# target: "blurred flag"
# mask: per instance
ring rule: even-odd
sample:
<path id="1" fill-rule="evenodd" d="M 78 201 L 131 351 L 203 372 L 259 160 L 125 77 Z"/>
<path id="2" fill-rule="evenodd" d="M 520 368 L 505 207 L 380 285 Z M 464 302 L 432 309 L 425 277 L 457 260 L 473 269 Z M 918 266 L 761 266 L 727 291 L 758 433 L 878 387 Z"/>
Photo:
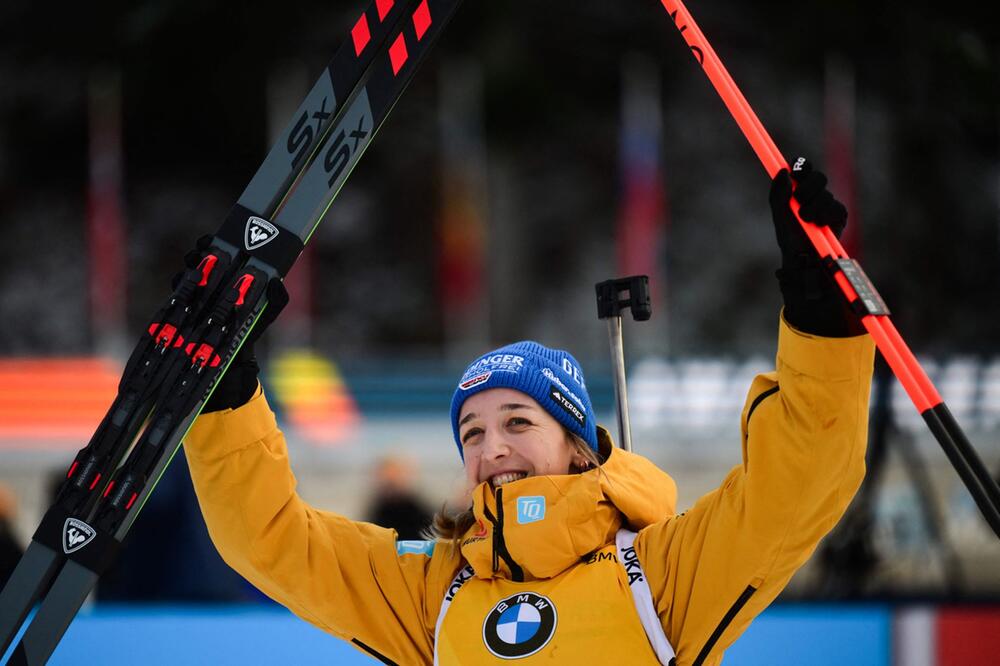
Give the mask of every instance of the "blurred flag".
<path id="1" fill-rule="evenodd" d="M 92 73 L 88 83 L 89 151 L 89 178 L 87 196 L 87 220 L 90 268 L 90 319 L 93 342 L 100 353 L 121 354 L 128 341 L 126 334 L 126 295 L 127 265 L 124 216 L 122 198 L 122 146 L 120 74 L 117 70 L 99 70 Z"/>
<path id="2" fill-rule="evenodd" d="M 486 239 L 486 152 L 484 139 L 482 105 L 482 73 L 477 63 L 465 61 L 447 63 L 442 67 L 439 120 L 442 162 L 442 205 L 440 214 L 437 276 L 446 344 L 452 352 L 459 354 L 457 347 L 471 346 L 479 349 L 489 343 L 488 267 L 484 249 Z"/>
<path id="3" fill-rule="evenodd" d="M 638 351 L 664 350 L 668 340 L 669 324 L 666 307 L 668 287 L 665 262 L 668 216 L 662 159 L 662 111 L 660 101 L 660 75 L 655 62 L 632 53 L 622 62 L 621 119 L 619 143 L 620 194 L 616 236 L 617 273 L 619 277 L 643 274 L 649 276 L 651 301 L 653 313 L 652 328 L 644 324 L 644 335 L 633 340 L 629 345 Z"/>
<path id="4" fill-rule="evenodd" d="M 0 359 L 0 449 L 48 449 L 77 450 L 88 440 L 100 423 L 116 394 L 122 367 L 118 362 L 102 358 L 80 358 L 43 359 L 23 358 Z"/>
<path id="5" fill-rule="evenodd" d="M 274 326 L 281 331 L 274 339 L 280 338 L 284 343 L 292 347 L 309 346 L 314 344 L 313 335 L 313 284 L 314 274 L 313 267 L 314 245 L 308 244 L 285 278 L 283 283 L 289 295 L 289 301 Z"/>
<path id="6" fill-rule="evenodd" d="M 841 241 L 849 256 L 862 260 L 861 221 L 857 191 L 855 149 L 855 90 L 853 66 L 842 57 L 832 55 L 827 58 L 825 70 L 824 109 L 824 138 L 826 162 L 823 168 L 828 175 L 830 189 L 849 209 L 849 222 Z"/>
<path id="7" fill-rule="evenodd" d="M 282 414 L 298 435 L 312 444 L 320 446 L 331 446 L 340 444 L 352 433 L 360 418 L 356 403 L 346 387 L 336 366 L 327 359 L 310 350 L 287 350 L 277 355 L 269 366 L 268 386 L 273 388 Z"/>
<path id="8" fill-rule="evenodd" d="M 618 276 L 645 274 L 649 276 L 654 305 L 664 286 L 661 259 L 663 254 L 667 217 L 661 149 L 662 121 L 659 74 L 654 64 L 647 59 L 632 55 L 623 61 L 622 106 L 619 157 L 621 190 L 616 239 Z"/>

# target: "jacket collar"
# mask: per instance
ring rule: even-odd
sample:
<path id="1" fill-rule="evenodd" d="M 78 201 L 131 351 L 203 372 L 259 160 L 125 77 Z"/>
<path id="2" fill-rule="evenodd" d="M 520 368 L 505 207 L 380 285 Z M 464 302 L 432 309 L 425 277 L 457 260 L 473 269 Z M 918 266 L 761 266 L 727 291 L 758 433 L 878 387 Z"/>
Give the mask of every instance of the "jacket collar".
<path id="1" fill-rule="evenodd" d="M 551 578 L 572 566 L 585 556 L 613 541 L 618 530 L 624 526 L 636 531 L 674 515 L 676 508 L 676 485 L 672 478 L 643 457 L 615 448 L 606 430 L 598 428 L 599 445 L 607 460 L 600 468 L 577 474 L 531 477 L 507 484 L 493 491 L 487 482 L 480 484 L 473 492 L 473 509 L 477 522 L 461 540 L 461 553 L 481 579 L 497 577 L 518 581 Z"/>

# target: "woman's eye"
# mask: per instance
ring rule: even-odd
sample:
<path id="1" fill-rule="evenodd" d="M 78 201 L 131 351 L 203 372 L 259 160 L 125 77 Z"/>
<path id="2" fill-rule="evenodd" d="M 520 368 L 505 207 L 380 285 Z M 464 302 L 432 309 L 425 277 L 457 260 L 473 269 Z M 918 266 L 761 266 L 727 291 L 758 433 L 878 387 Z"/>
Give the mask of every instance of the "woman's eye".
<path id="1" fill-rule="evenodd" d="M 482 433 L 482 429 L 478 428 L 471 428 L 463 435 L 462 440 L 463 444 L 467 444 L 475 436 Z"/>
<path id="2" fill-rule="evenodd" d="M 508 426 L 522 426 L 532 424 L 527 419 L 520 417 L 511 417 L 508 421 Z"/>

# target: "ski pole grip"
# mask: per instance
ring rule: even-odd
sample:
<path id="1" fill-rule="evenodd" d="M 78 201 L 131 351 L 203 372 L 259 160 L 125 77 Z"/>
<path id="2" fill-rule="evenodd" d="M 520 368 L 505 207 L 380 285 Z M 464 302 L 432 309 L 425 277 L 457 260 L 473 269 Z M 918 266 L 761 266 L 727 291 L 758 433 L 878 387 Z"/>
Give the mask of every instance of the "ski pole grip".
<path id="1" fill-rule="evenodd" d="M 612 317 L 620 317 L 623 310 L 629 309 L 635 321 L 645 321 L 651 318 L 651 304 L 648 275 L 638 275 L 604 281 L 596 284 L 598 315 L 598 319 L 606 319 Z"/>

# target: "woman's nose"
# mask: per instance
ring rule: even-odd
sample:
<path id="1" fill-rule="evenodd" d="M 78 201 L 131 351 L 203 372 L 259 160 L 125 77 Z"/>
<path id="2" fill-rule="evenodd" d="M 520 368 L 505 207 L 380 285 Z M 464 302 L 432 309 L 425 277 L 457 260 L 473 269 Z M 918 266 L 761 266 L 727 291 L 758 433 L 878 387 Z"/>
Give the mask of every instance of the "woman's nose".
<path id="1" fill-rule="evenodd" d="M 483 444 L 484 448 L 483 452 L 485 457 L 490 460 L 495 460 L 509 455 L 510 448 L 502 432 L 492 431 L 486 433 Z"/>

